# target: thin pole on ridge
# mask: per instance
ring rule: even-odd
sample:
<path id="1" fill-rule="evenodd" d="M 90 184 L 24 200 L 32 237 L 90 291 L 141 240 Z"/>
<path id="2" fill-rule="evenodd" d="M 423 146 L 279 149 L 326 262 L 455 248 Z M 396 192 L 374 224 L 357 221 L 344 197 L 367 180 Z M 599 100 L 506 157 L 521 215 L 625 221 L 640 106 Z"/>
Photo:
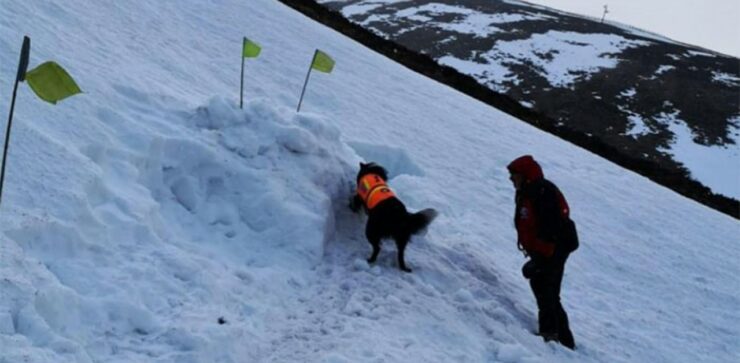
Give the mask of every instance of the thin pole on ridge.
<path id="1" fill-rule="evenodd" d="M 604 22 L 606 14 L 610 12 L 608 10 L 608 6 L 606 3 L 604 6 L 603 16 L 602 14 L 601 23 L 603 23 Z"/>

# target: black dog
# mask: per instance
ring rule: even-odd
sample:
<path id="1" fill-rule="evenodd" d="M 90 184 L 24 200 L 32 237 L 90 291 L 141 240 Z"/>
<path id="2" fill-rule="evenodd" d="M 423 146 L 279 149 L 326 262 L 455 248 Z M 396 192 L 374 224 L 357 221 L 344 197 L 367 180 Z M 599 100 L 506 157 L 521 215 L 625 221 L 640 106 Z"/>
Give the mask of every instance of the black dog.
<path id="1" fill-rule="evenodd" d="M 416 234 L 429 225 L 438 213 L 433 209 L 425 209 L 419 212 L 412 214 L 408 212 L 405 206 L 393 193 L 387 185 L 387 172 L 383 167 L 373 162 L 367 164 L 360 162 L 360 170 L 357 176 L 357 191 L 349 206 L 357 213 L 362 205 L 368 213 L 368 219 L 366 227 L 366 236 L 373 249 L 372 254 L 368 259 L 368 263 L 374 263 L 380 251 L 381 242 L 383 238 L 393 238 L 396 243 L 398 254 L 398 264 L 400 269 L 406 272 L 413 271 L 405 265 L 404 251 L 412 235 Z"/>

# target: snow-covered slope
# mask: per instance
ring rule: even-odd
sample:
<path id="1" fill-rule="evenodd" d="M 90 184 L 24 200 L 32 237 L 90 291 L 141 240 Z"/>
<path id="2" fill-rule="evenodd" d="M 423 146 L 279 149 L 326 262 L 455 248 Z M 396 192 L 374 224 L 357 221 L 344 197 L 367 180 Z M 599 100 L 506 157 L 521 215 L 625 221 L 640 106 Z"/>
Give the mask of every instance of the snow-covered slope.
<path id="1" fill-rule="evenodd" d="M 738 222 L 436 83 L 415 74 L 271 0 L 112 2 L 67 1 L 6 1 L 0 9 L 0 91 L 8 100 L 23 34 L 32 37 L 32 66 L 50 58 L 60 62 L 76 79 L 85 93 L 53 107 L 37 100 L 25 85 L 19 93 L 0 221 L 0 362 L 370 362 L 733 361 L 739 356 L 740 316 Z M 573 353 L 530 334 L 536 324 L 534 300 L 518 270 L 524 259 L 516 249 L 512 224 L 513 192 L 504 167 L 513 157 L 532 153 L 569 199 L 583 244 L 568 264 L 562 296 L 580 349 Z M 397 271 L 394 246 L 388 243 L 376 265 L 368 266 L 363 217 L 349 213 L 346 207 L 358 160 L 375 160 L 390 167 L 391 185 L 411 210 L 434 206 L 441 214 L 424 237 L 416 238 L 406 252 L 412 275 Z M 333 74 L 313 74 L 300 115 L 294 111 L 311 54 L 317 46 L 338 61 Z M 238 109 L 240 46 L 244 34 L 263 45 L 262 57 L 247 62 L 245 109 Z M 0 114 L 8 114 L 8 101 L 0 103 Z"/>
<path id="2" fill-rule="evenodd" d="M 706 199 L 700 201 L 735 216 L 738 204 L 732 201 L 740 199 L 740 168 L 720 167 L 724 165 L 740 166 L 740 62 L 735 58 L 674 41 L 636 28 L 567 13 L 515 0 L 470 1 L 464 0 L 433 1 L 319 0 L 321 6 L 338 11 L 347 19 L 375 34 L 474 78 L 478 83 L 511 99 L 551 120 L 540 120 L 537 125 L 550 130 L 560 126 L 581 134 L 582 140 L 556 130 L 557 135 L 572 140 L 612 160 L 635 160 L 620 163 L 688 196 L 704 194 L 703 187 L 727 197 L 724 208 Z M 446 79 L 445 83 L 460 87 L 458 82 Z M 582 139 L 596 140 L 594 145 Z M 603 143 L 613 150 L 604 150 Z M 684 25 L 676 18 L 673 23 Z M 661 18 L 652 12 L 650 17 Z"/>

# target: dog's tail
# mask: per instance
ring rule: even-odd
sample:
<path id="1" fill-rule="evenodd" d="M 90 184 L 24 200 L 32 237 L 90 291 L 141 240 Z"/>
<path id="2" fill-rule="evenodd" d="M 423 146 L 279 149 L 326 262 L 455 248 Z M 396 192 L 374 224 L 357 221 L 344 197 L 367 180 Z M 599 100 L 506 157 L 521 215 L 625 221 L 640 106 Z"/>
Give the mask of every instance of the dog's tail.
<path id="1" fill-rule="evenodd" d="M 412 235 L 417 234 L 424 230 L 437 216 L 438 214 L 436 210 L 431 208 L 428 208 L 413 214 L 409 214 L 406 225 L 407 231 Z"/>

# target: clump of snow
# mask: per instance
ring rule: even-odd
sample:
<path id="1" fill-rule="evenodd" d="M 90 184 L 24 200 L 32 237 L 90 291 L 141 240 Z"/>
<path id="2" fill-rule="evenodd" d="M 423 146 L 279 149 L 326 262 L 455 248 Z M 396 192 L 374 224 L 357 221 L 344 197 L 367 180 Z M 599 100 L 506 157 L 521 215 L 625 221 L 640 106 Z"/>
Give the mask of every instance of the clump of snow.
<path id="1" fill-rule="evenodd" d="M 622 97 L 630 98 L 634 97 L 637 93 L 635 88 L 633 87 L 632 87 L 621 92 L 620 95 Z"/>
<path id="2" fill-rule="evenodd" d="M 500 19 L 486 14 L 470 14 L 460 21 L 451 23 L 440 23 L 438 27 L 444 30 L 464 34 L 471 34 L 477 37 L 485 37 L 502 31 L 501 29 L 491 25 Z"/>
<path id="3" fill-rule="evenodd" d="M 346 17 L 351 17 L 355 15 L 363 14 L 371 11 L 377 8 L 382 6 L 382 4 L 374 3 L 368 3 L 370 4 L 362 3 L 357 3 L 359 4 L 354 4 L 344 7 L 341 12 Z"/>
<path id="4" fill-rule="evenodd" d="M 417 22 L 431 23 L 440 29 L 461 34 L 469 34 L 479 37 L 486 37 L 501 31 L 495 24 L 513 23 L 528 20 L 546 20 L 552 18 L 541 14 L 511 14 L 507 13 L 489 14 L 462 6 L 439 3 L 429 3 L 420 6 L 410 7 L 397 11 L 391 15 L 371 15 L 362 22 L 366 25 L 371 22 L 378 21 L 393 23 L 402 20 L 411 20 Z M 342 12 L 345 16 L 350 17 L 366 13 L 393 2 L 364 1 L 343 8 Z M 445 21 L 435 21 L 440 17 L 452 14 L 457 15 L 461 18 L 453 22 Z"/>
<path id="5" fill-rule="evenodd" d="M 647 125 L 643 116 L 634 112 L 630 110 L 625 106 L 617 106 L 627 117 L 628 122 L 626 126 L 627 128 L 625 131 L 624 135 L 629 135 L 635 138 L 647 135 L 654 132 L 651 128 Z M 632 97 L 637 92 L 632 88 L 619 94 L 624 97 Z"/>
<path id="6" fill-rule="evenodd" d="M 438 63 L 451 67 L 463 73 L 474 77 L 486 83 L 487 86 L 496 91 L 501 92 L 506 92 L 509 88 L 506 84 L 511 83 L 517 85 L 522 81 L 509 68 L 497 62 L 483 63 L 471 60 L 465 60 L 449 55 L 437 59 Z"/>
<path id="7" fill-rule="evenodd" d="M 323 255 L 323 244 L 334 233 L 333 208 L 336 201 L 344 202 L 348 197 L 355 170 L 354 161 L 359 159 L 350 148 L 340 140 L 340 131 L 325 119 L 277 108 L 264 101 L 250 101 L 242 112 L 223 98 L 215 98 L 205 107 L 199 108 L 188 121 L 212 143 L 206 145 L 182 139 L 156 139 L 149 148 L 147 168 L 142 172 L 142 178 L 161 207 L 170 210 L 171 223 L 180 224 L 187 234 L 193 236 L 195 242 L 214 243 L 214 236 L 223 235 L 223 241 L 238 240 L 249 250 L 254 262 L 264 266 L 279 264 L 308 268 Z M 224 160 L 223 154 L 232 156 Z"/>
<path id="8" fill-rule="evenodd" d="M 717 55 L 705 52 L 704 52 L 692 50 L 688 50 L 686 53 L 687 56 L 697 56 L 704 57 L 715 58 L 716 56 Z"/>
<path id="9" fill-rule="evenodd" d="M 656 70 L 655 74 L 658 75 L 660 75 L 665 73 L 676 68 L 675 66 L 669 65 L 662 65 Z"/>
<path id="10" fill-rule="evenodd" d="M 628 128 L 626 134 L 632 136 L 636 138 L 649 134 L 653 132 L 651 128 L 647 126 L 642 116 L 632 113 L 628 115 Z"/>
<path id="11" fill-rule="evenodd" d="M 726 85 L 730 87 L 737 87 L 740 83 L 740 77 L 735 76 L 728 73 L 713 71 L 712 74 L 712 79 L 714 82 L 718 82 Z"/>

